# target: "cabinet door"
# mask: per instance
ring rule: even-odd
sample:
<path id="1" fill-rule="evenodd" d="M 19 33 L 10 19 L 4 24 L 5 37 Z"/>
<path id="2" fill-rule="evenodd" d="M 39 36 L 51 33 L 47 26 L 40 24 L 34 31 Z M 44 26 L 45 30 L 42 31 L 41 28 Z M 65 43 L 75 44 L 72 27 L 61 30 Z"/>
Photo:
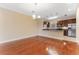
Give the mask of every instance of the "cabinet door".
<path id="1" fill-rule="evenodd" d="M 66 26 L 68 26 L 68 21 L 66 20 L 64 20 L 64 24 L 63 22 L 64 26 L 68 27 Z"/>
<path id="2" fill-rule="evenodd" d="M 76 19 L 69 19 L 68 22 L 68 24 L 75 23 L 76 23 Z"/>
<path id="3" fill-rule="evenodd" d="M 63 27 L 64 25 L 64 21 L 62 20 L 63 21 L 60 21 L 56 24 L 60 27 Z"/>
<path id="4" fill-rule="evenodd" d="M 68 30 L 64 30 L 64 36 L 68 36 Z"/>
<path id="5" fill-rule="evenodd" d="M 72 23 L 76 23 L 76 19 L 72 19 Z"/>

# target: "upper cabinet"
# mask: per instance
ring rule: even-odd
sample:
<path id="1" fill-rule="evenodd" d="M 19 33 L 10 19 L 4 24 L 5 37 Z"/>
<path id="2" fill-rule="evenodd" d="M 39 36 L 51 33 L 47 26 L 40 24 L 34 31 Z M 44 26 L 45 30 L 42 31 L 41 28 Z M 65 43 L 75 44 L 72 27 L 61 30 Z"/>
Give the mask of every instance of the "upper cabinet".
<path id="1" fill-rule="evenodd" d="M 57 22 L 57 26 L 59 27 L 63 27 L 66 26 L 67 28 L 68 24 L 75 23 L 76 23 L 76 19 L 74 17 L 74 19 L 62 20 Z"/>

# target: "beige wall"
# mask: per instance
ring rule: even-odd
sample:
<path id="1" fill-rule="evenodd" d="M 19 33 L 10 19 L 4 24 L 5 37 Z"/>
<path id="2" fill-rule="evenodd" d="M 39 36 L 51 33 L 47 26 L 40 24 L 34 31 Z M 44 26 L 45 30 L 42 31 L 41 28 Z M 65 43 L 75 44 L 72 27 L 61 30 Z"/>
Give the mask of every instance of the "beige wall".
<path id="1" fill-rule="evenodd" d="M 37 34 L 37 22 L 34 20 L 33 20 L 31 16 L 27 16 L 19 13 L 8 10 L 0 8 L 0 42 L 3 41 L 5 41 L 18 38 L 22 38 L 35 35 Z"/>

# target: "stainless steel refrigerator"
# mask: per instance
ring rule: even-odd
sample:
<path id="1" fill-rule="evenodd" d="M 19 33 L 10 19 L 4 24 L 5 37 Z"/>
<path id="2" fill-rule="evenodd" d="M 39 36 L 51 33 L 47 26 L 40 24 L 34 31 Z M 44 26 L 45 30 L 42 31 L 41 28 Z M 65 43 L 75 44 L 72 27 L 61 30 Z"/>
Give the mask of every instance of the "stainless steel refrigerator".
<path id="1" fill-rule="evenodd" d="M 76 37 L 76 23 L 71 23 L 73 24 L 68 24 L 68 36 L 71 37 Z"/>

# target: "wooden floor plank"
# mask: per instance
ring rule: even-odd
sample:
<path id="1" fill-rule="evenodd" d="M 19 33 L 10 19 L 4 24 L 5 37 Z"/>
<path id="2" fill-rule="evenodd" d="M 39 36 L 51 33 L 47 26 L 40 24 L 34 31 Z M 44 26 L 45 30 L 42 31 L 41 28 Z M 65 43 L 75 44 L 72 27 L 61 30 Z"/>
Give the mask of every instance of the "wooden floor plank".
<path id="1" fill-rule="evenodd" d="M 36 37 L 27 38 L 14 41 L 5 43 L 0 45 L 0 54 L 3 55 L 48 55 L 48 50 L 46 50 L 46 48 L 51 47 L 52 49 L 55 48 L 59 55 L 74 55 L 79 54 L 79 46 L 74 42 L 67 41 L 63 40 L 54 39 L 40 36 L 34 36 Z M 62 44 L 65 42 L 66 42 L 66 45 Z"/>

